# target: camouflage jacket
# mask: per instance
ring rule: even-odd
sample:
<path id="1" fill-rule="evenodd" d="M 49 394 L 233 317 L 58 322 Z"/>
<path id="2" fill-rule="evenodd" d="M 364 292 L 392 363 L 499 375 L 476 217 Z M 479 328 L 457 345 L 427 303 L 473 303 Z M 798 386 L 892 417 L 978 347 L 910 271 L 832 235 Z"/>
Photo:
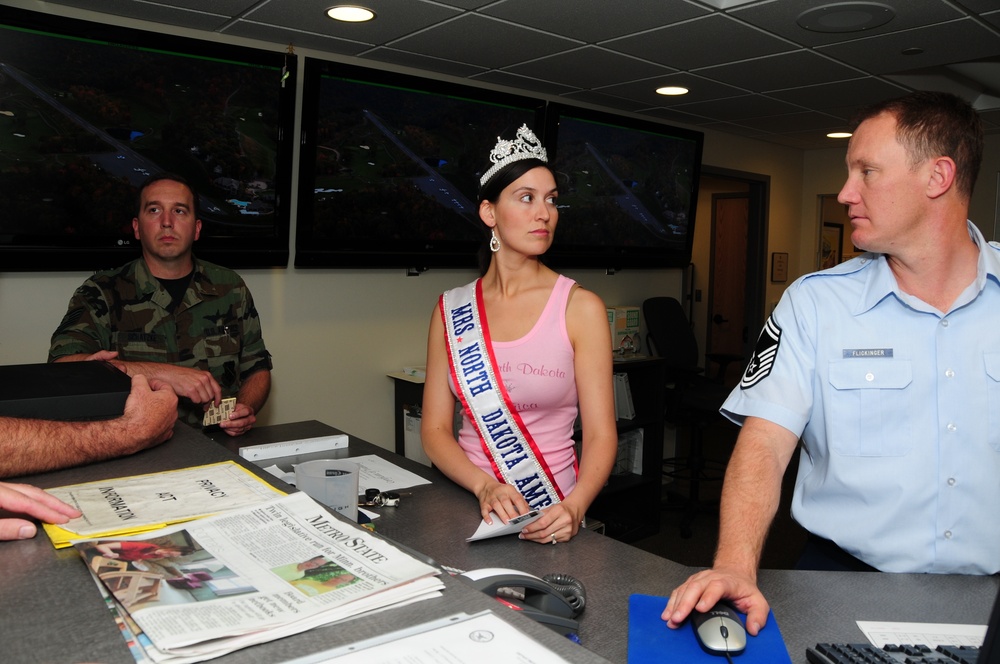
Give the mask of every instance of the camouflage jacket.
<path id="1" fill-rule="evenodd" d="M 259 370 L 271 370 L 271 358 L 263 342 L 260 323 L 250 292 L 240 276 L 232 270 L 195 259 L 194 273 L 181 303 L 170 312 L 171 297 L 140 258 L 116 269 L 97 273 L 85 281 L 72 296 L 65 316 L 51 338 L 49 362 L 64 356 L 103 350 L 116 350 L 123 361 L 156 361 L 209 371 L 222 387 L 223 396 L 237 396 L 242 379 Z M 179 409 L 181 418 L 191 424 L 200 425 L 203 407 L 182 399 Z"/>

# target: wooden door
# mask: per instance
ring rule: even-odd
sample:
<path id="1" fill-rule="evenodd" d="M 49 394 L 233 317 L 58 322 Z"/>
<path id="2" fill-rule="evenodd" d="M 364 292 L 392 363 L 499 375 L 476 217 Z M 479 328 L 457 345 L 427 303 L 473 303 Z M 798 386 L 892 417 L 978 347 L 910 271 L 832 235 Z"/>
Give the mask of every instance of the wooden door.
<path id="1" fill-rule="evenodd" d="M 744 194 L 713 194 L 712 267 L 710 281 L 707 344 L 707 352 L 743 355 L 748 332 L 745 317 L 747 271 L 747 246 L 749 211 L 749 197 Z M 728 383 L 737 380 L 742 367 L 735 362 L 726 378 Z"/>

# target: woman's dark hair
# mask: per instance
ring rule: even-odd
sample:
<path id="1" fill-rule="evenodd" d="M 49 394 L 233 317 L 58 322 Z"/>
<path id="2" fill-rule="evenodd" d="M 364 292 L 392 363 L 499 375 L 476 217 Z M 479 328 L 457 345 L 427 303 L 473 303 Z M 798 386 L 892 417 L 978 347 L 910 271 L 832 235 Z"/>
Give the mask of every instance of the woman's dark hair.
<path id="1" fill-rule="evenodd" d="M 488 201 L 496 204 L 502 191 L 509 185 L 534 168 L 543 167 L 547 169 L 555 175 L 548 163 L 537 158 L 530 158 L 513 162 L 496 173 L 479 189 L 478 202 Z M 489 268 L 492 253 L 489 248 L 489 243 L 491 236 L 491 229 L 483 223 L 485 239 L 477 254 L 477 259 L 481 277 Z"/>
<path id="2" fill-rule="evenodd" d="M 551 170 L 550 166 L 542 160 L 534 158 L 529 158 L 513 162 L 498 171 L 479 189 L 478 202 L 487 201 L 494 203 L 498 200 L 500 193 L 510 184 L 532 169 L 540 166 Z"/>

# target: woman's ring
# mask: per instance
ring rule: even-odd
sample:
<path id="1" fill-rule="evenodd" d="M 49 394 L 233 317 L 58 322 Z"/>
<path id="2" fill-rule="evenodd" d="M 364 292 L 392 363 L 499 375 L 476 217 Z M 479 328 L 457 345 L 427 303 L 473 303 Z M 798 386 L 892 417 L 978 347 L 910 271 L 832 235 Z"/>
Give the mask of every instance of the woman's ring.
<path id="1" fill-rule="evenodd" d="M 554 545 L 557 544 L 556 536 L 555 533 L 551 533 L 550 535 L 552 544 Z"/>

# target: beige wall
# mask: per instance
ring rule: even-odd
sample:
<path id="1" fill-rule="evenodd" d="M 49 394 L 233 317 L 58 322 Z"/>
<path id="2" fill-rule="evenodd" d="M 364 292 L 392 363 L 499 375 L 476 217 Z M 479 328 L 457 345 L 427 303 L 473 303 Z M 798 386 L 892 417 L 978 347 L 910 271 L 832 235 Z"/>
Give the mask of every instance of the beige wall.
<path id="1" fill-rule="evenodd" d="M 266 425 L 316 418 L 388 448 L 393 446 L 392 381 L 385 375 L 409 364 L 423 364 L 428 319 L 439 292 L 474 278 L 472 272 L 433 270 L 416 277 L 406 277 L 403 270 L 301 270 L 290 268 L 271 270 L 243 270 L 261 315 L 265 340 L 274 357 L 274 390 L 261 418 Z M 816 232 L 815 196 L 837 191 L 843 178 L 843 152 L 835 150 L 810 153 L 715 132 L 706 132 L 705 165 L 771 176 L 767 265 L 774 250 L 790 253 L 789 282 L 815 266 Z M 82 273 L 3 273 L 0 277 L 0 365 L 45 361 L 49 336 L 62 317 L 71 292 L 89 275 Z M 566 273 L 603 297 L 607 304 L 639 304 L 647 297 L 664 294 L 681 296 L 680 271 L 624 271 L 608 276 L 601 271 L 579 270 Z M 15 0 L 5 4 L 147 28 L 149 24 L 53 6 L 36 0 Z M 710 229 L 711 205 L 701 205 L 696 224 L 699 248 Z M 776 301 L 785 285 L 768 282 L 766 302 Z M 1000 167 L 994 157 L 989 195 L 996 196 L 996 173 Z M 220 40 L 221 36 L 187 31 L 184 35 Z M 321 57 L 326 55 L 302 49 L 299 55 Z M 244 40 L 237 43 L 269 47 Z M 991 227 L 993 206 L 988 206 Z"/>

